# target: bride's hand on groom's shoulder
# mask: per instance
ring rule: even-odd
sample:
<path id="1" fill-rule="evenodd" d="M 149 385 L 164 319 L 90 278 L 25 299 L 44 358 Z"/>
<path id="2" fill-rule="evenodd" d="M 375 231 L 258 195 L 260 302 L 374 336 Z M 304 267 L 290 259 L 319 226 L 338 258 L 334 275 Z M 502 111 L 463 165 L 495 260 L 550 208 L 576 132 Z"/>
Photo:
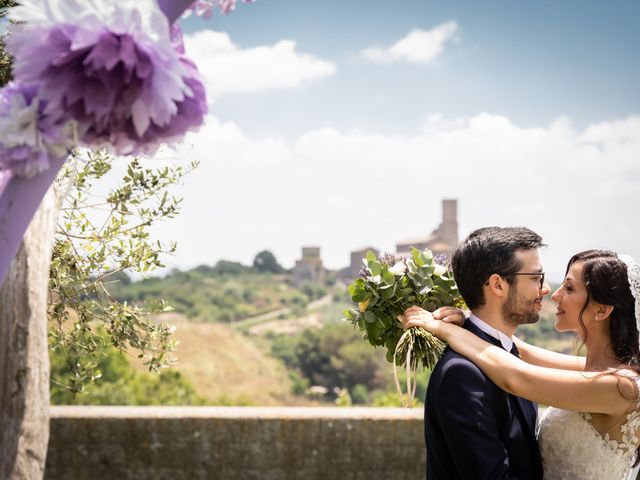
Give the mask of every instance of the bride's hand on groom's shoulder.
<path id="1" fill-rule="evenodd" d="M 405 330 L 412 327 L 421 327 L 430 332 L 436 326 L 437 322 L 434 318 L 432 313 L 418 306 L 412 306 L 407 309 L 401 317 L 402 322 Z"/>
<path id="2" fill-rule="evenodd" d="M 468 317 L 463 310 L 456 307 L 450 306 L 446 306 L 438 309 L 433 312 L 433 318 L 449 323 L 452 323 L 459 326 L 463 325 Z"/>
<path id="3" fill-rule="evenodd" d="M 420 327 L 430 332 L 435 334 L 441 322 L 454 324 L 459 326 L 463 325 L 467 317 L 463 311 L 455 307 L 442 307 L 432 313 L 418 306 L 411 306 L 399 318 L 403 324 L 405 330 L 412 327 Z"/>

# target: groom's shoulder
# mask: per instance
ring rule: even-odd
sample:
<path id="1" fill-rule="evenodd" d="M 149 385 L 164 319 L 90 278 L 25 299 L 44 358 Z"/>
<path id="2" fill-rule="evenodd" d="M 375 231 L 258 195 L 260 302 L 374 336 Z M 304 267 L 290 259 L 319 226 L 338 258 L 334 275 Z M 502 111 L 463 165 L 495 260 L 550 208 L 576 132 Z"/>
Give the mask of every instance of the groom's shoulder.
<path id="1" fill-rule="evenodd" d="M 489 379 L 472 361 L 447 347 L 444 352 L 443 355 L 434 368 L 430 379 L 430 383 L 443 383 L 452 381 L 456 382 L 462 380 L 469 381 L 474 380 L 478 382 L 484 383 Z"/>
<path id="2" fill-rule="evenodd" d="M 472 361 L 448 347 L 447 347 L 444 352 L 442 357 L 437 363 L 434 369 L 434 373 L 437 371 L 441 371 L 446 372 L 452 369 L 464 368 L 468 368 L 473 367 L 476 369 L 478 369 L 473 363 Z"/>

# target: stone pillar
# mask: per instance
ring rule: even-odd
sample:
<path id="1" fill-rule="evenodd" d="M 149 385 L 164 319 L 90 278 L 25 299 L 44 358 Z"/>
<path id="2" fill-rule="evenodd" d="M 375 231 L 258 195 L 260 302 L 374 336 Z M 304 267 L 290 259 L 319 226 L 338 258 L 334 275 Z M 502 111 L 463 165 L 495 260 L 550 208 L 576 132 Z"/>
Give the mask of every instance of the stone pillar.
<path id="1" fill-rule="evenodd" d="M 10 268 L 0 291 L 0 479 L 23 479 L 34 480 L 43 478 L 49 434 L 49 366 L 47 332 L 47 305 L 50 262 L 56 227 L 59 204 L 54 185 L 47 193 L 33 218 Z"/>

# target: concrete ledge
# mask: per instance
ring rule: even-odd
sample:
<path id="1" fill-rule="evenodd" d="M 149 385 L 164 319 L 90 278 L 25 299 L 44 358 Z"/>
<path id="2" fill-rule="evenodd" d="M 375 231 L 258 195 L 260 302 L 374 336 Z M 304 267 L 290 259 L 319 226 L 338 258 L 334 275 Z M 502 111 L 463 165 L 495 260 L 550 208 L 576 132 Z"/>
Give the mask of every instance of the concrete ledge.
<path id="1" fill-rule="evenodd" d="M 265 480 L 288 479 L 322 480 L 339 479 L 369 480 L 397 478 L 423 480 L 425 476 L 425 464 L 422 409 L 366 408 L 240 407 L 51 407 L 51 432 L 45 479 L 52 479 L 220 479 L 258 479 Z"/>
<path id="2" fill-rule="evenodd" d="M 418 420 L 422 422 L 424 413 L 422 409 L 353 407 L 193 407 L 189 406 L 167 407 L 151 406 L 147 407 L 127 406 L 52 406 L 51 411 L 51 419 L 74 418 L 223 418 L 243 418 L 332 419 L 358 419 L 411 421 Z"/>

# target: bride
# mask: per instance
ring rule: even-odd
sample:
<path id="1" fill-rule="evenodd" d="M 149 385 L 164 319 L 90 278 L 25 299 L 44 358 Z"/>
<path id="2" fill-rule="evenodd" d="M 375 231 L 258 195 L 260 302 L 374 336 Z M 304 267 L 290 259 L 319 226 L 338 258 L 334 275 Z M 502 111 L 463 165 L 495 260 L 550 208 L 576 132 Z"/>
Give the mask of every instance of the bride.
<path id="1" fill-rule="evenodd" d="M 419 307 L 410 307 L 403 318 L 405 328 L 422 327 L 448 343 L 451 348 L 477 365 L 498 386 L 509 393 L 549 406 L 540 419 L 537 435 L 546 479 L 635 479 L 640 467 L 640 357 L 639 343 L 640 313 L 640 267 L 629 257 L 602 250 L 591 250 L 574 255 L 569 261 L 564 281 L 551 298 L 558 304 L 555 327 L 559 331 L 574 331 L 579 335 L 587 350 L 586 358 L 556 353 L 515 340 L 521 359 L 500 348 L 490 344 L 458 325 L 463 320 L 461 311 L 448 306 L 431 314 Z"/>

